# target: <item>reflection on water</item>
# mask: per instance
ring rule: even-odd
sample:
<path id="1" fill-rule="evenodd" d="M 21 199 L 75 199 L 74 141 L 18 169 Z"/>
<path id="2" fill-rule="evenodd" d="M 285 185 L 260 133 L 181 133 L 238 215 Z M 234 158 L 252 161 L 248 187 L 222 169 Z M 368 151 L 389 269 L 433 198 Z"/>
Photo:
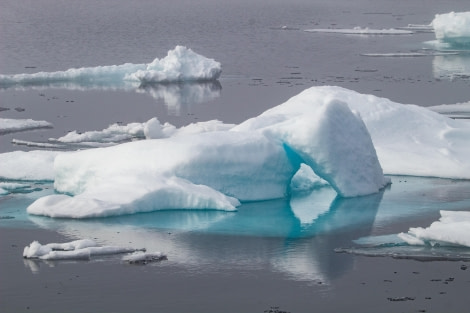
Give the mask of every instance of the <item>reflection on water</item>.
<path id="1" fill-rule="evenodd" d="M 291 279 L 326 283 L 347 273 L 354 267 L 354 255 L 334 253 L 337 248 L 353 246 L 356 239 L 406 231 L 411 227 L 419 226 L 416 221 L 424 220 L 423 224 L 427 225 L 439 215 L 439 210 L 467 210 L 470 206 L 470 181 L 428 178 L 394 176 L 390 187 L 374 195 L 352 198 L 339 198 L 330 187 L 317 188 L 310 194 L 296 195 L 289 199 L 244 203 L 237 212 L 175 210 L 87 220 L 57 219 L 25 215 L 25 207 L 36 198 L 50 192 L 46 188 L 41 192 L 0 197 L 0 215 L 8 215 L 15 218 L 0 221 L 0 227 L 11 225 L 23 228 L 28 221 L 38 227 L 56 231 L 73 239 L 90 238 L 104 245 L 131 246 L 135 248 L 147 248 L 148 252 L 161 251 L 168 255 L 168 263 L 196 272 L 253 269 L 263 269 L 282 273 Z M 38 269 L 36 262 L 33 268 Z"/>
<path id="2" fill-rule="evenodd" d="M 93 90 L 102 91 L 122 91 L 135 92 L 149 95 L 157 101 L 162 101 L 167 107 L 168 115 L 180 116 L 182 110 L 190 112 L 190 106 L 207 102 L 219 98 L 222 87 L 219 81 L 199 82 L 160 83 L 158 84 L 142 84 L 133 82 L 123 81 L 95 82 L 91 82 L 74 81 L 72 82 L 40 82 L 0 86 L 0 89 L 6 90 L 11 89 L 24 91 L 31 89 L 43 91 L 50 89 L 59 89 L 83 91 L 85 92 Z"/>
<path id="3" fill-rule="evenodd" d="M 433 60 L 433 74 L 435 78 L 440 79 L 444 79 L 453 81 L 459 79 L 470 80 L 470 53 L 461 52 L 460 54 L 456 55 L 445 55 L 435 56 Z"/>

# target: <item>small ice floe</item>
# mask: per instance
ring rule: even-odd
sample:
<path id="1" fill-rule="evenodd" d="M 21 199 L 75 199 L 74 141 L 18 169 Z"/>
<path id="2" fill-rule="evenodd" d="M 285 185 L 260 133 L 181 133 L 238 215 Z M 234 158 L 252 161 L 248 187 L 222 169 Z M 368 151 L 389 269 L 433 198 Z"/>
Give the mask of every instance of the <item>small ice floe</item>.
<path id="1" fill-rule="evenodd" d="M 82 240 L 78 240 L 66 243 L 51 243 L 44 245 L 40 244 L 38 241 L 34 241 L 28 246 L 24 247 L 23 257 L 27 259 L 56 260 L 87 260 L 94 256 L 119 254 L 126 253 L 130 253 L 138 251 L 143 251 L 143 249 L 137 249 L 128 247 L 108 246 L 99 246 L 95 241 L 88 239 L 84 239 Z"/>
<path id="2" fill-rule="evenodd" d="M 337 33 L 341 34 L 362 35 L 407 35 L 415 33 L 411 30 L 395 29 L 394 28 L 388 29 L 374 29 L 355 27 L 351 29 L 337 28 L 338 29 L 333 28 L 321 29 L 320 28 L 316 29 L 305 29 L 304 32 L 327 33 Z"/>
<path id="3" fill-rule="evenodd" d="M 146 264 L 148 263 L 161 261 L 167 259 L 166 255 L 160 252 L 155 252 L 151 253 L 143 251 L 137 251 L 133 253 L 123 256 L 122 261 L 126 262 L 130 264 Z"/>
<path id="4" fill-rule="evenodd" d="M 15 132 L 25 131 L 29 130 L 45 128 L 52 128 L 52 124 L 46 121 L 38 121 L 30 119 L 16 119 L 0 118 L 0 135 Z"/>

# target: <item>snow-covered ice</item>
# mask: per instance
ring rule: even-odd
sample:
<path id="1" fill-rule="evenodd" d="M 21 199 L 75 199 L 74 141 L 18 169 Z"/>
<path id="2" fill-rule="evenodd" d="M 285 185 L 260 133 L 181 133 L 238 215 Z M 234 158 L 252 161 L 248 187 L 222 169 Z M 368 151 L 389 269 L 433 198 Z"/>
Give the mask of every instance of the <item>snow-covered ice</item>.
<path id="1" fill-rule="evenodd" d="M 92 240 L 88 239 L 83 239 L 65 243 L 50 243 L 42 246 L 38 241 L 34 241 L 28 246 L 24 247 L 23 257 L 27 259 L 58 260 L 81 259 L 88 259 L 92 256 L 131 253 L 138 251 L 139 249 L 126 247 L 110 246 L 100 246 Z"/>
<path id="2" fill-rule="evenodd" d="M 332 28 L 320 29 L 322 28 L 314 29 L 305 29 L 304 32 L 327 33 L 334 33 L 354 35 L 407 35 L 415 33 L 411 30 L 397 29 L 372 29 L 359 27 L 355 27 L 350 29 L 342 28 Z"/>
<path id="3" fill-rule="evenodd" d="M 46 121 L 38 121 L 30 119 L 18 119 L 0 118 L 0 135 L 13 132 L 17 132 L 36 129 L 45 128 L 52 128 L 52 124 Z"/>
<path id="4" fill-rule="evenodd" d="M 460 120 L 453 120 L 423 107 L 399 104 L 387 99 L 358 93 L 338 86 L 311 87 L 284 103 L 238 125 L 224 124 L 218 120 L 193 124 L 178 129 L 170 125 L 161 124 L 156 118 L 137 126 L 140 136 L 147 139 L 104 148 L 75 152 L 13 152 L 0 155 L 0 160 L 12 165 L 0 168 L 0 177 L 7 179 L 54 179 L 56 190 L 65 194 L 40 198 L 28 208 L 28 213 L 59 217 L 82 217 L 105 216 L 163 209 L 209 209 L 234 210 L 240 201 L 263 200 L 284 197 L 291 192 L 317 187 L 318 176 L 327 181 L 341 196 L 354 196 L 376 192 L 388 182 L 382 174 L 389 174 L 470 179 L 469 155 L 470 124 Z M 102 140 L 108 129 L 97 133 L 98 140 Z"/>
<path id="5" fill-rule="evenodd" d="M 168 51 L 167 56 L 161 59 L 156 58 L 153 62 L 146 64 L 136 64 L 128 63 L 120 65 L 100 66 L 95 67 L 73 68 L 65 71 L 51 72 L 42 72 L 31 74 L 0 75 L 0 85 L 27 84 L 34 84 L 72 82 L 85 82 L 93 84 L 104 83 L 122 83 L 127 81 L 140 83 L 144 84 L 149 83 L 161 83 L 207 81 L 217 80 L 221 73 L 221 64 L 215 60 L 204 57 L 183 46 L 177 46 L 172 50 Z"/>
<path id="6" fill-rule="evenodd" d="M 410 245 L 423 245 L 427 244 L 433 246 L 437 245 L 444 246 L 459 246 L 470 247 L 470 212 L 464 211 L 445 211 L 440 211 L 441 217 L 438 221 L 434 222 L 428 227 L 424 228 L 422 227 L 410 228 L 407 233 L 400 233 L 398 236 Z"/>
<path id="7" fill-rule="evenodd" d="M 153 253 L 141 251 L 138 251 L 131 254 L 126 255 L 122 257 L 122 261 L 133 264 L 145 264 L 150 262 L 154 262 L 164 260 L 166 259 L 166 255 L 161 252 L 153 252 Z"/>
<path id="8" fill-rule="evenodd" d="M 470 11 L 466 12 L 453 12 L 442 14 L 436 14 L 431 24 L 434 29 L 436 38 L 439 41 L 448 43 L 452 45 L 470 45 Z"/>

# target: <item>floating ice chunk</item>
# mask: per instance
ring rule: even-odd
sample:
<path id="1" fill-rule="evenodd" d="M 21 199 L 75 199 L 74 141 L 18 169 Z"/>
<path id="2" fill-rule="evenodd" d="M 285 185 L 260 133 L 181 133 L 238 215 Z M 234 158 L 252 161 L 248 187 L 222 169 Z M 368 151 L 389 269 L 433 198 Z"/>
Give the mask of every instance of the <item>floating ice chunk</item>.
<path id="1" fill-rule="evenodd" d="M 164 260 L 167 258 L 166 255 L 160 252 L 149 253 L 149 252 L 138 251 L 131 254 L 123 256 L 122 261 L 127 262 L 133 264 L 145 264 L 150 262 L 154 262 Z"/>
<path id="2" fill-rule="evenodd" d="M 0 182 L 0 195 L 5 195 L 16 191 L 28 189 L 30 186 L 30 185 L 22 183 L 4 182 Z"/>
<path id="3" fill-rule="evenodd" d="M 42 245 L 37 241 L 33 241 L 30 245 L 24 248 L 23 257 L 29 259 L 56 260 L 81 259 L 88 259 L 93 256 L 127 253 L 134 252 L 139 249 L 131 248 L 112 246 L 100 246 L 94 241 L 88 239 L 84 239 L 61 244 L 53 243 Z"/>
<path id="4" fill-rule="evenodd" d="M 306 32 L 329 33 L 349 34 L 356 35 L 404 35 L 413 34 L 413 31 L 409 30 L 397 29 L 374 29 L 355 27 L 351 29 L 335 29 L 331 28 L 325 29 L 305 29 Z"/>
<path id="5" fill-rule="evenodd" d="M 431 24 L 434 28 L 436 39 L 442 42 L 446 42 L 452 45 L 470 45 L 470 11 L 468 12 L 452 12 L 444 14 L 436 14 L 434 19 Z"/>
<path id="6" fill-rule="evenodd" d="M 13 132 L 17 132 L 35 129 L 46 128 L 52 128 L 52 124 L 46 121 L 38 121 L 30 119 L 16 119 L 0 118 L 0 135 Z"/>
<path id="7" fill-rule="evenodd" d="M 409 229 L 408 233 L 403 233 L 399 234 L 399 237 L 411 245 L 421 245 L 428 244 L 435 245 L 437 244 L 442 246 L 451 245 L 470 247 L 470 212 L 462 211 L 440 211 L 441 217 L 438 221 L 434 222 L 427 228 L 418 227 Z"/>
<path id="8" fill-rule="evenodd" d="M 294 176 L 291 181 L 290 187 L 291 191 L 299 192 L 304 191 L 310 191 L 317 188 L 329 185 L 328 182 L 321 178 L 317 175 L 315 173 L 310 167 L 305 164 L 301 164 L 300 168 Z"/>
<path id="9" fill-rule="evenodd" d="M 470 119 L 470 100 L 469 102 L 453 104 L 445 104 L 436 106 L 426 107 L 429 109 L 435 112 L 454 118 Z"/>
<path id="10" fill-rule="evenodd" d="M 46 180 L 54 181 L 54 171 L 53 166 L 55 157 L 60 153 L 64 153 L 65 152 L 49 151 L 31 151 L 27 152 L 21 151 L 14 151 L 0 154 L 0 173 L 0 178 L 15 180 L 33 180 L 37 181 Z"/>
<path id="11" fill-rule="evenodd" d="M 362 53 L 361 56 L 378 57 L 416 57 L 437 56 L 441 56 L 456 55 L 459 53 L 455 52 L 445 52 L 428 51 L 424 52 L 412 52 L 392 53 Z"/>
<path id="12" fill-rule="evenodd" d="M 220 63 L 202 56 L 183 46 L 177 46 L 174 50 L 170 50 L 165 58 L 160 60 L 156 59 L 151 63 L 147 65 L 145 69 L 140 69 L 134 72 L 128 74 L 123 78 L 126 80 L 136 80 L 144 83 L 155 82 L 170 82 L 193 81 L 206 81 L 215 80 L 221 75 L 221 67 Z"/>
<path id="13" fill-rule="evenodd" d="M 108 83 L 121 84 L 127 81 L 133 81 L 141 83 L 162 83 L 198 81 L 210 81 L 218 79 L 221 73 L 221 64 L 212 59 L 202 56 L 183 46 L 178 46 L 168 52 L 167 56 L 162 59 L 156 59 L 152 62 L 148 64 L 136 64 L 128 63 L 120 65 L 101 66 L 69 69 L 65 71 L 51 72 L 42 72 L 31 74 L 0 75 L 0 85 L 25 84 L 34 84 L 76 82 L 92 84 Z"/>

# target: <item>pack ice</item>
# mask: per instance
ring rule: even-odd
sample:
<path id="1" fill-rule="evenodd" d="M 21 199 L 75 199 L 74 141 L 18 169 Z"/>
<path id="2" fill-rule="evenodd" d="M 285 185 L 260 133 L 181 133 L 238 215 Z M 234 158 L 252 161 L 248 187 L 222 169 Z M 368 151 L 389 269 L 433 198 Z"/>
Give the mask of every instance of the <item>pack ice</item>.
<path id="1" fill-rule="evenodd" d="M 140 64 L 126 63 L 121 65 L 117 65 L 77 68 L 69 69 L 65 71 L 51 72 L 42 72 L 30 74 L 0 75 L 0 85 L 29 84 L 59 83 L 66 82 L 77 82 L 95 84 L 103 83 L 108 84 L 118 84 L 128 82 L 136 82 L 141 84 L 150 83 L 166 83 L 179 82 L 210 81 L 215 80 L 221 75 L 221 64 L 213 59 L 210 59 L 196 53 L 190 49 L 183 46 L 177 46 L 172 50 L 168 51 L 167 56 L 161 59 L 156 58 L 153 62 L 146 64 Z"/>

